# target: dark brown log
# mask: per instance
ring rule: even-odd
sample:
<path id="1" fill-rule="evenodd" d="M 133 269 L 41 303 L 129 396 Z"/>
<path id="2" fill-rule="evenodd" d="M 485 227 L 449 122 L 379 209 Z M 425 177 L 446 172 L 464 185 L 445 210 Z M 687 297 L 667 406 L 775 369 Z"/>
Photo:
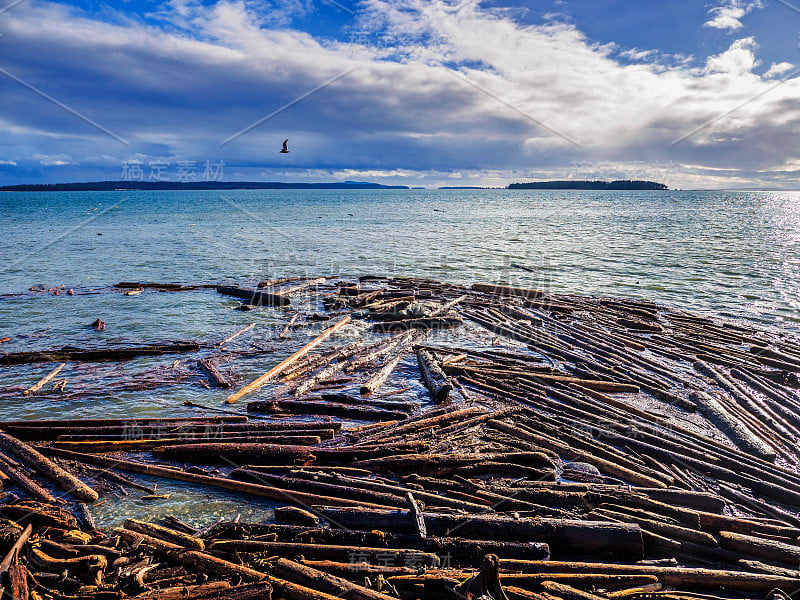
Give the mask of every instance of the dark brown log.
<path id="1" fill-rule="evenodd" d="M 519 452 L 515 453 L 506 453 L 462 454 L 453 453 L 447 454 L 409 454 L 368 459 L 354 462 L 353 466 L 374 471 L 393 472 L 404 472 L 411 471 L 415 473 L 423 474 L 431 469 L 435 470 L 441 467 L 453 467 L 468 466 L 484 462 L 496 462 L 507 463 L 544 468 L 553 468 L 552 460 L 546 454 L 539 452 Z"/>
<path id="2" fill-rule="evenodd" d="M 87 349 L 67 348 L 30 352 L 11 353 L 0 355 L 0 365 L 24 364 L 42 362 L 80 361 L 88 362 L 95 361 L 113 361 L 126 360 L 140 356 L 157 356 L 172 353 L 194 352 L 200 350 L 201 344 L 187 342 L 182 343 L 158 344 L 119 348 Z"/>
<path id="3" fill-rule="evenodd" d="M 197 364 L 198 368 L 205 374 L 212 385 L 219 388 L 228 389 L 233 387 L 233 382 L 226 376 L 221 373 L 215 363 L 209 359 L 198 360 Z"/>
<path id="4" fill-rule="evenodd" d="M 401 332 L 416 329 L 428 330 L 433 329 L 443 329 L 455 327 L 463 323 L 462 319 L 458 317 L 430 317 L 426 318 L 407 319 L 392 321 L 377 322 L 372 324 L 371 330 L 374 332 Z"/>
<path id="5" fill-rule="evenodd" d="M 260 306 L 268 305 L 275 306 L 286 306 L 291 304 L 290 298 L 283 296 L 258 290 L 229 286 L 217 286 L 216 291 L 222 294 L 232 296 L 246 300 L 248 304 Z"/>
<path id="6" fill-rule="evenodd" d="M 273 401 L 255 401 L 248 403 L 247 408 L 248 412 L 279 414 L 285 413 L 290 414 L 324 415 L 339 416 L 355 420 L 376 421 L 394 421 L 402 419 L 408 416 L 406 412 L 393 411 L 365 406 L 359 406 L 323 401 L 314 401 L 304 400 L 300 401 L 288 400 L 277 400 Z"/>
<path id="7" fill-rule="evenodd" d="M 476 283 L 471 286 L 472 290 L 488 294 L 497 295 L 505 297 L 517 297 L 533 299 L 539 298 L 543 296 L 543 292 L 539 290 L 514 287 L 510 286 L 498 285 Z"/>
<path id="8" fill-rule="evenodd" d="M 794 591 L 800 583 L 800 579 L 767 574 L 697 568 L 651 566 L 647 565 L 626 565 L 591 562 L 532 561 L 501 559 L 501 568 L 528 573 L 572 573 L 629 574 L 655 575 L 662 584 L 684 587 L 688 586 L 700 588 L 714 588 L 721 586 L 742 591 L 765 592 L 775 588 L 787 591 Z"/>
<path id="9" fill-rule="evenodd" d="M 191 535 L 156 524 L 140 521 L 133 519 L 127 519 L 124 525 L 126 529 L 168 541 L 188 549 L 199 550 L 201 551 L 205 549 L 205 545 L 204 541 Z"/>
<path id="10" fill-rule="evenodd" d="M 237 416 L 223 416 L 207 417 L 145 418 L 109 419 L 68 419 L 46 420 L 11 421 L 0 422 L 0 429 L 12 432 L 12 428 L 45 428 L 106 427 L 125 427 L 166 425 L 187 424 L 191 423 L 198 424 L 242 423 L 249 420 L 245 414 Z"/>
<path id="11" fill-rule="evenodd" d="M 275 576 L 302 586 L 328 593 L 347 600 L 396 600 L 396 598 L 353 583 L 345 579 L 328 574 L 307 565 L 300 564 L 296 562 L 280 558 L 275 564 L 272 571 Z"/>
<path id="12" fill-rule="evenodd" d="M 800 562 L 800 546 L 770 539 L 726 531 L 721 531 L 719 535 L 720 545 L 724 548 L 749 556 L 780 562 L 796 567 Z"/>
<path id="13" fill-rule="evenodd" d="M 327 559 L 345 561 L 358 557 L 362 559 L 367 558 L 369 562 L 373 562 L 383 564 L 383 560 L 388 560 L 397 565 L 408 564 L 407 560 L 414 560 L 427 566 L 436 566 L 439 562 L 438 555 L 409 548 L 401 549 L 388 549 L 384 547 L 367 547 L 319 544 L 312 544 L 285 542 L 276 542 L 253 540 L 213 540 L 209 546 L 209 552 L 230 554 L 237 553 L 255 553 L 269 556 L 282 555 L 296 556 L 301 555 L 307 558 L 316 559 Z"/>
<path id="14" fill-rule="evenodd" d="M 122 451 L 133 452 L 151 450 L 167 445 L 183 445 L 203 443 L 211 441 L 220 441 L 219 437 L 200 437 L 196 438 L 165 438 L 126 440 L 66 441 L 56 441 L 53 447 L 79 452 L 99 453 L 116 452 Z M 321 438 L 317 436 L 270 436 L 242 437 L 226 437 L 221 439 L 227 444 L 244 443 L 259 443 L 283 445 L 312 446 L 321 442 Z"/>
<path id="15" fill-rule="evenodd" d="M 27 568 L 23 565 L 11 565 L 8 570 L 8 576 L 10 588 L 10 596 L 11 600 L 29 600 L 28 576 L 29 576 Z"/>
<path id="16" fill-rule="evenodd" d="M 444 402 L 451 391 L 452 387 L 440 364 L 432 354 L 426 350 L 419 348 L 416 352 L 417 360 L 424 382 L 435 402 L 440 403 Z"/>
<path id="17" fill-rule="evenodd" d="M 638 525 L 602 522 L 531 518 L 517 520 L 509 517 L 489 515 L 454 515 L 426 512 L 424 516 L 428 535 L 450 536 L 456 534 L 475 539 L 487 539 L 517 541 L 535 540 L 547 543 L 555 554 L 589 554 L 604 555 L 608 554 L 641 558 L 643 553 L 641 533 Z M 361 528 L 366 527 L 409 532 L 415 529 L 407 511 L 350 509 L 325 507 L 319 511 L 341 527 Z"/>
<path id="18" fill-rule="evenodd" d="M 34 498 L 46 502 L 55 502 L 55 499 L 51 493 L 29 477 L 20 469 L 6 460 L 4 456 L 0 455 L 0 472 L 6 476 Z"/>
<path id="19" fill-rule="evenodd" d="M 318 516 L 306 510 L 296 507 L 288 506 L 274 508 L 274 511 L 276 520 L 287 523 L 292 524 L 311 527 L 319 527 L 320 522 Z"/>
<path id="20" fill-rule="evenodd" d="M 79 479 L 27 444 L 5 433 L 0 432 L 0 447 L 27 464 L 37 472 L 53 482 L 62 489 L 80 500 L 93 502 L 99 498 L 99 494 Z"/>
<path id="21" fill-rule="evenodd" d="M 361 385 L 360 392 L 363 395 L 367 395 L 372 393 L 379 389 L 386 381 L 399 364 L 403 358 L 403 353 L 398 353 L 395 357 L 391 359 L 366 381 Z"/>

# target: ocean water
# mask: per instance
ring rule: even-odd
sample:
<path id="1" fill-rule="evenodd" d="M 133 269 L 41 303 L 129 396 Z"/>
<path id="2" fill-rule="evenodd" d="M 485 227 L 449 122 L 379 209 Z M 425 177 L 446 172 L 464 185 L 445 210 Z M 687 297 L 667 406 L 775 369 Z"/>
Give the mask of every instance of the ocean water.
<path id="1" fill-rule="evenodd" d="M 286 311 L 270 308 L 247 312 L 232 310 L 239 302 L 210 290 L 176 293 L 146 292 L 136 297 L 101 291 L 117 281 L 251 284 L 263 279 L 294 275 L 409 274 L 459 283 L 502 282 L 560 293 L 637 297 L 708 314 L 723 315 L 800 333 L 800 193 L 754 192 L 606 192 L 476 190 L 402 190 L 332 191 L 283 190 L 214 192 L 0 193 L 0 336 L 13 338 L 0 347 L 4 351 L 178 340 L 216 341 L 253 322 L 258 324 L 248 342 L 262 340 L 265 346 L 275 329 L 287 321 Z M 105 391 L 103 383 L 124 377 L 173 379 L 188 366 L 170 367 L 177 356 L 100 365 L 68 365 L 63 372 L 70 389 L 90 388 L 97 392 L 67 400 L 22 396 L 16 391 L 39 380 L 53 365 L 0 367 L 0 399 L 3 419 L 198 415 L 181 404 L 185 399 L 221 407 L 227 393 L 203 388 L 190 380 L 145 391 Z M 255 518 L 269 513 L 270 503 L 243 505 L 226 494 L 160 481 L 160 488 L 175 495 L 155 505 L 124 496 L 95 508 L 100 523 L 114 524 L 125 514 L 154 519 L 168 512 L 200 523 L 236 512 Z M 315 334 L 318 329 L 301 330 L 271 354 L 236 361 L 229 369 L 244 382 L 254 378 Z M 27 291 L 36 284 L 74 288 L 76 296 L 40 294 Z M 101 317 L 108 329 L 100 333 L 86 326 Z M 342 337 L 361 335 L 355 327 L 342 333 Z"/>

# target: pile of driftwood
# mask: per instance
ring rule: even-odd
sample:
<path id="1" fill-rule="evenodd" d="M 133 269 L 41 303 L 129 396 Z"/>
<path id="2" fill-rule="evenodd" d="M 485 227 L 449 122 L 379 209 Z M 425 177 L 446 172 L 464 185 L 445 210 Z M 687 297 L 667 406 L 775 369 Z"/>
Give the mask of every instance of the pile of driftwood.
<path id="1" fill-rule="evenodd" d="M 800 340 L 784 333 L 700 316 L 640 301 L 543 294 L 535 290 L 493 285 L 456 286 L 420 279 L 363 277 L 358 281 L 300 277 L 263 283 L 255 289 L 217 286 L 217 292 L 242 298 L 246 307 L 290 307 L 297 294 L 316 292 L 314 314 L 291 313 L 273 341 L 278 349 L 295 332 L 315 325 L 321 330 L 293 352 L 275 349 L 270 368 L 242 385 L 210 351 L 221 343 L 143 347 L 142 351 L 193 353 L 210 385 L 230 389 L 222 406 L 189 405 L 212 416 L 140 419 L 9 421 L 0 423 L 0 480 L 7 489 L 0 503 L 0 574 L 9 598 L 269 598 L 290 600 L 456 598 L 567 600 L 634 598 L 674 600 L 790 596 L 800 589 Z M 90 508 L 111 482 L 152 496 L 156 491 L 135 478 L 137 474 L 208 486 L 273 502 L 275 519 L 268 523 L 219 522 L 201 529 L 168 515 L 158 524 L 129 519 L 115 529 L 96 529 Z M 0 354 L 0 362 L 120 360 L 123 355 L 94 356 L 69 348 L 57 353 Z M 204 287 L 128 283 L 119 289 L 207 292 Z"/>

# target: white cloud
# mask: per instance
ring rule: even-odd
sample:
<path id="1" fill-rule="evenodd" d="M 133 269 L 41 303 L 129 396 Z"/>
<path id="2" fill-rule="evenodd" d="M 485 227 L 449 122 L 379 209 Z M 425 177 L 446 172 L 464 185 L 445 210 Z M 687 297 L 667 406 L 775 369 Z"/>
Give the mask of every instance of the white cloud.
<path id="1" fill-rule="evenodd" d="M 764 5 L 762 0 L 726 0 L 723 3 L 710 9 L 709 13 L 711 17 L 703 26 L 707 27 L 731 31 L 740 29 L 744 26 L 741 19 L 755 9 L 763 8 Z"/>
<path id="2" fill-rule="evenodd" d="M 772 78 L 777 77 L 786 73 L 792 70 L 795 66 L 794 64 L 787 62 L 783 62 L 779 63 L 773 63 L 770 67 L 764 74 L 764 78 Z"/>
<path id="3" fill-rule="evenodd" d="M 751 173 L 784 164 L 793 155 L 800 130 L 799 83 L 795 78 L 775 88 L 775 65 L 763 76 L 756 75 L 758 46 L 750 36 L 733 41 L 728 49 L 695 66 L 668 64 L 658 52 L 596 44 L 570 23 L 522 25 L 504 13 L 493 12 L 474 3 L 456 11 L 444 0 L 364 0 L 357 27 L 376 32 L 392 31 L 400 43 L 389 47 L 315 39 L 308 32 L 265 26 L 263 16 L 242 2 L 223 0 L 209 6 L 184 1 L 169 17 L 181 27 L 165 30 L 140 23 L 107 23 L 50 4 L 22 5 L 4 21 L 4 43 L 14 51 L 7 68 L 132 142 L 127 148 L 10 81 L 0 101 L 0 155 L 48 166 L 90 163 L 116 177 L 125 158 L 205 161 L 224 159 L 229 167 L 270 179 L 269 173 L 326 173 L 362 179 L 369 176 L 427 181 L 459 173 L 472 184 L 541 173 L 567 177 L 576 161 L 620 165 L 602 172 L 632 173 L 636 164 L 675 162 Z M 218 142 L 352 67 L 352 72 L 222 148 Z M 276 144 L 290 136 L 294 153 L 279 157 Z M 577 148 L 551 131 L 556 130 L 580 142 Z M 677 145 L 672 142 L 693 130 L 698 131 Z"/>
<path id="4" fill-rule="evenodd" d="M 0 165 L 6 165 L 13 166 L 17 166 L 17 162 L 12 160 L 0 160 Z"/>

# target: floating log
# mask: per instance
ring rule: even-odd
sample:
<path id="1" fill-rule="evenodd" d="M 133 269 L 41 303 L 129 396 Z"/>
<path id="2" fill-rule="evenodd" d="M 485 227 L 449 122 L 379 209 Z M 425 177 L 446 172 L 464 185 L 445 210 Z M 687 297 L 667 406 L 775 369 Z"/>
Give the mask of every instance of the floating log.
<path id="1" fill-rule="evenodd" d="M 0 456 L 0 472 L 18 485 L 21 489 L 29 494 L 34 498 L 46 502 L 55 502 L 55 499 L 51 493 L 29 477 L 15 465 L 11 464 L 4 456 Z"/>
<path id="2" fill-rule="evenodd" d="M 57 376 L 66 365 L 68 363 L 61 363 L 44 377 L 35 384 L 29 388 L 23 391 L 23 395 L 28 395 L 37 392 L 56 376 Z"/>
<path id="3" fill-rule="evenodd" d="M 272 571 L 275 576 L 295 583 L 310 588 L 351 600 L 395 600 L 397 598 L 353 583 L 345 579 L 328 574 L 315 568 L 292 561 L 281 558 L 275 564 Z"/>
<path id="4" fill-rule="evenodd" d="M 353 420 L 376 421 L 394 421 L 402 419 L 408 416 L 407 412 L 394 411 L 371 407 L 337 403 L 326 401 L 300 400 L 274 400 L 272 401 L 254 401 L 247 404 L 247 412 L 278 414 L 333 415 L 348 418 Z"/>
<path id="5" fill-rule="evenodd" d="M 443 329 L 455 327 L 462 324 L 463 320 L 459 317 L 427 317 L 423 318 L 406 319 L 373 323 L 371 327 L 371 331 L 376 332 L 401 332 L 416 329 L 428 330 L 433 329 Z"/>
<path id="6" fill-rule="evenodd" d="M 216 291 L 221 294 L 232 296 L 244 299 L 251 305 L 261 306 L 265 305 L 278 306 L 286 306 L 291 304 L 290 298 L 283 296 L 258 290 L 229 286 L 217 286 Z"/>
<path id="7" fill-rule="evenodd" d="M 220 372 L 216 364 L 212 360 L 207 359 L 197 361 L 197 366 L 207 377 L 212 384 L 216 387 L 226 389 L 233 387 L 233 384 L 231 380 Z"/>
<path id="8" fill-rule="evenodd" d="M 488 294 L 497 295 L 508 297 L 517 297 L 534 299 L 543 297 L 543 292 L 539 290 L 500 285 L 496 285 L 476 283 L 471 286 L 472 290 Z"/>
<path id="9" fill-rule="evenodd" d="M 322 332 L 310 342 L 261 376 L 235 393 L 228 397 L 227 401 L 231 403 L 236 401 L 245 395 L 261 387 L 296 361 L 312 350 L 330 336 L 350 322 L 351 317 L 348 315 L 331 327 Z"/>
<path id="10" fill-rule="evenodd" d="M 52 350 L 28 352 L 10 353 L 0 355 L 0 365 L 24 364 L 42 362 L 83 361 L 113 361 L 126 360 L 141 356 L 158 356 L 163 354 L 193 352 L 202 349 L 200 344 L 188 342 L 147 345 L 135 347 L 92 349 L 66 348 Z"/>
<path id="11" fill-rule="evenodd" d="M 403 353 L 397 353 L 399 354 L 390 360 L 365 382 L 360 386 L 360 393 L 363 395 L 367 395 L 373 393 L 382 386 L 397 367 L 403 358 Z"/>

